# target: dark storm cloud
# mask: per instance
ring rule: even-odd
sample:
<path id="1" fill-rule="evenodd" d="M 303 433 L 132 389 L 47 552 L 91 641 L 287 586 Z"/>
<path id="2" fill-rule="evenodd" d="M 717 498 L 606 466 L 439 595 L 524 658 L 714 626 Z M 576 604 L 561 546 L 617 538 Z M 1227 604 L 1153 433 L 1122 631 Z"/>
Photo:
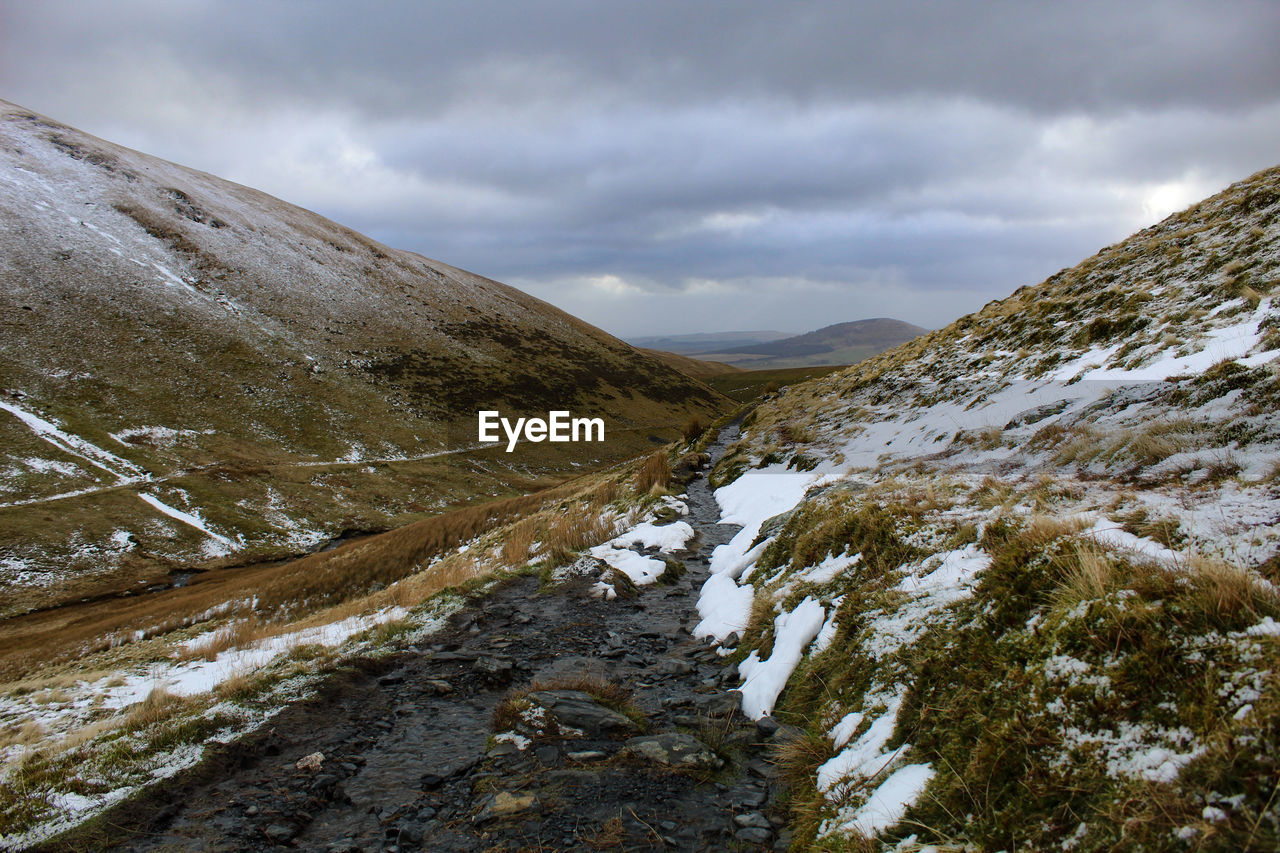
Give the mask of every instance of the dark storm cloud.
<path id="1" fill-rule="evenodd" d="M 618 332 L 739 325 L 806 328 L 876 310 L 933 326 L 1042 276 L 1247 173 L 1272 164 L 1280 147 L 1280 14 L 1270 2 L 1049 3 L 587 2 L 509 3 L 135 2 L 0 5 L 0 95 L 117 141 L 257 186 L 401 246 L 510 281 Z"/>

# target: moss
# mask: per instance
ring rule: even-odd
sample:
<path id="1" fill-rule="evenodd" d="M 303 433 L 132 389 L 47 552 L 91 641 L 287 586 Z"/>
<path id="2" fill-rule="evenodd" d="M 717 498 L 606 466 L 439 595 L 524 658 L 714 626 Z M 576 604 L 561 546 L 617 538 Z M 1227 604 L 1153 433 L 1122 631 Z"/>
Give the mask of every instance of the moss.
<path id="1" fill-rule="evenodd" d="M 787 564 L 796 569 L 817 564 L 830 555 L 861 553 L 864 565 L 877 575 L 884 574 L 916 556 L 919 551 L 903 540 L 898 531 L 899 513 L 851 495 L 838 495 L 832 498 L 804 503 L 789 519 L 776 539 L 765 550 L 759 562 L 761 569 L 768 570 Z"/>

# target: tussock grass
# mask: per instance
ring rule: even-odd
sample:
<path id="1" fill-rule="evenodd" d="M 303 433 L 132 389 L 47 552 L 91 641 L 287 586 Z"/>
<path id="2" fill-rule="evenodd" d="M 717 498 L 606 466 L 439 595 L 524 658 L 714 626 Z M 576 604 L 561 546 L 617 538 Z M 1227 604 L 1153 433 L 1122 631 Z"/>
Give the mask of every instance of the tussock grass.
<path id="1" fill-rule="evenodd" d="M 1054 595 L 1054 601 L 1059 607 L 1068 608 L 1076 604 L 1102 598 L 1114 587 L 1116 568 L 1111 559 L 1099 549 L 1087 543 L 1078 543 L 1070 554 L 1058 561 L 1061 572 L 1060 584 Z"/>
<path id="2" fill-rule="evenodd" d="M 124 725 L 129 728 L 138 729 L 150 726 L 167 719 L 188 704 L 188 700 L 170 693 L 167 689 L 161 686 L 156 686 L 150 691 L 145 699 L 133 706 L 126 718 Z"/>
<path id="3" fill-rule="evenodd" d="M 645 459 L 636 475 L 635 484 L 636 491 L 641 494 L 651 493 L 656 489 L 664 489 L 670 484 L 672 475 L 669 459 L 665 451 L 656 451 Z"/>
<path id="4" fill-rule="evenodd" d="M 692 444 L 698 440 L 706 430 L 708 426 L 707 422 L 699 415 L 692 415 L 685 423 L 682 429 L 682 434 L 686 443 Z"/>

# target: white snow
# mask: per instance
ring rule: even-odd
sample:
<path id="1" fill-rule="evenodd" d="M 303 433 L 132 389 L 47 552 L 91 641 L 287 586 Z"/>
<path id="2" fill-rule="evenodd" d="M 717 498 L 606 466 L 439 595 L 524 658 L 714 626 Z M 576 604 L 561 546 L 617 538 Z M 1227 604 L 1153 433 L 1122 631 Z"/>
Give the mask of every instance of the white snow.
<path id="1" fill-rule="evenodd" d="M 758 719 L 772 712 L 775 702 L 802 658 L 806 647 L 816 637 L 823 625 L 826 615 L 822 605 L 811 597 L 806 597 L 792 612 L 778 615 L 775 619 L 775 631 L 772 655 L 767 659 L 760 660 L 757 652 L 752 652 L 750 656 L 739 664 L 739 674 L 744 678 L 741 688 L 743 713 L 751 719 Z"/>
<path id="2" fill-rule="evenodd" d="M 685 548 L 687 541 L 695 536 L 693 528 L 686 522 L 678 521 L 667 525 L 656 525 L 650 522 L 644 522 L 611 540 L 612 545 L 619 548 L 626 548 L 637 545 L 646 548 L 657 548 L 663 552 L 668 553 Z"/>
<path id="3" fill-rule="evenodd" d="M 902 747 L 887 754 L 883 750 L 892 736 L 902 700 L 901 693 L 887 698 L 885 711 L 873 721 L 867 730 L 855 741 L 818 768 L 816 780 L 818 791 L 829 792 L 840 782 L 851 779 L 855 780 L 875 777 L 902 751 Z M 835 733 L 844 734 L 845 730 L 841 729 Z M 856 729 L 857 724 L 851 724 L 851 729 Z M 848 716 L 841 723 L 851 720 Z"/>
<path id="4" fill-rule="evenodd" d="M 754 588 L 749 584 L 739 586 L 734 578 L 728 573 L 713 574 L 704 582 L 697 605 L 701 620 L 692 633 L 697 637 L 713 636 L 718 642 L 724 642 L 729 635 L 735 633 L 741 637 L 750 621 L 750 614 L 754 598 Z"/>
<path id="5" fill-rule="evenodd" d="M 1217 363 L 1228 360 L 1237 360 L 1246 366 L 1258 366 L 1280 355 L 1280 351 L 1269 351 L 1250 356 L 1246 355 L 1262 340 L 1260 325 L 1269 312 L 1271 299 L 1262 299 L 1250 318 L 1239 323 L 1207 331 L 1202 341 L 1202 348 L 1197 352 L 1185 356 L 1167 355 L 1151 363 L 1131 369 L 1098 367 L 1085 373 L 1083 379 L 1134 382 L 1163 380 L 1173 376 L 1201 374 Z"/>
<path id="6" fill-rule="evenodd" d="M 630 550 L 616 548 L 609 544 L 592 547 L 589 553 L 605 562 L 613 568 L 624 573 L 635 585 L 645 585 L 654 583 L 667 567 L 663 561 L 647 557 Z"/>
<path id="7" fill-rule="evenodd" d="M 1271 616 L 1266 616 L 1258 623 L 1246 629 L 1246 633 L 1250 636 L 1280 636 L 1280 623 L 1277 623 Z"/>
<path id="8" fill-rule="evenodd" d="M 697 607 L 702 622 L 693 630 L 696 637 L 712 636 L 721 643 L 732 633 L 743 633 L 748 622 L 755 591 L 750 584 L 739 585 L 738 578 L 748 575 L 770 540 L 751 546 L 764 520 L 794 508 L 820 476 L 812 472 L 798 474 L 778 465 L 746 472 L 732 483 L 716 490 L 715 497 L 721 509 L 720 523 L 739 524 L 743 527 L 728 543 L 715 547 L 710 562 L 711 576 L 703 583 Z"/>
<path id="9" fill-rule="evenodd" d="M 838 750 L 847 744 L 863 721 L 864 716 L 861 712 L 855 711 L 847 714 L 828 731 L 828 737 L 832 740 L 834 748 Z"/>
<path id="10" fill-rule="evenodd" d="M 1080 535 L 1091 538 L 1098 543 L 1114 549 L 1127 551 L 1166 564 L 1172 564 L 1180 561 L 1180 554 L 1148 538 L 1137 536 L 1124 530 L 1120 525 L 1105 518 L 1100 518 L 1088 529 Z"/>
<path id="11" fill-rule="evenodd" d="M 841 824 L 840 829 L 845 832 L 855 831 L 867 837 L 872 837 L 897 824 L 903 817 L 908 809 L 919 797 L 935 773 L 930 764 L 911 764 L 899 768 L 884 781 L 852 816 Z"/>
<path id="12" fill-rule="evenodd" d="M 797 580 L 818 585 L 828 583 L 847 570 L 858 564 L 862 558 L 860 553 L 849 556 L 845 554 L 835 555 L 830 555 L 817 565 L 807 568 L 797 575 Z"/>
<path id="13" fill-rule="evenodd" d="M 176 695 L 189 696 L 209 691 L 225 680 L 239 674 L 259 669 L 298 646 L 316 644 L 328 647 L 340 645 L 351 637 L 383 623 L 403 618 L 408 613 L 404 608 L 392 607 L 364 616 L 354 616 L 335 622 L 267 638 L 244 648 L 231 649 L 221 652 L 211 661 L 197 660 L 154 668 L 145 675 L 127 676 L 124 686 L 112 688 L 102 687 L 101 692 L 107 695 L 106 707 L 125 707 L 143 699 L 156 686 L 163 686 Z"/>
<path id="14" fill-rule="evenodd" d="M 51 422 L 33 413 L 0 399 L 0 409 L 9 412 L 30 428 L 38 437 L 61 450 L 82 459 L 91 465 L 113 476 L 121 483 L 135 481 L 144 477 L 144 472 L 134 464 L 111 453 L 77 436 L 70 434 Z"/>
<path id="15" fill-rule="evenodd" d="M 158 511 L 198 530 L 224 546 L 229 550 L 233 549 L 237 546 L 233 541 L 209 529 L 198 513 L 189 513 L 175 508 L 164 503 L 152 495 L 139 492 L 138 497 Z"/>
<path id="16" fill-rule="evenodd" d="M 936 592 L 946 590 L 961 590 L 967 588 L 978 573 L 987 568 L 991 563 L 991 558 L 975 544 L 971 544 L 962 549 L 943 552 L 926 561 L 925 565 L 930 566 L 937 562 L 938 566 L 921 578 L 910 574 L 895 587 L 903 592 Z"/>

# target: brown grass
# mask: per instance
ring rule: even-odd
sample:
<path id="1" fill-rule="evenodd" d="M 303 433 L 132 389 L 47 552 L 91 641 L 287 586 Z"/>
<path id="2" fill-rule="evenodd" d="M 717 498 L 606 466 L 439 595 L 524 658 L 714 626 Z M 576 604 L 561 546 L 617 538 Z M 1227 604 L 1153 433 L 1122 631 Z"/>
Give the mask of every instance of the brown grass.
<path id="1" fill-rule="evenodd" d="M 501 553 L 503 562 L 512 567 L 521 568 L 527 564 L 533 544 L 538 541 L 539 521 L 531 518 L 523 520 L 511 526 L 504 537 Z"/>
<path id="2" fill-rule="evenodd" d="M 594 850 L 618 850 L 623 848 L 626 836 L 624 825 L 620 817 L 615 816 L 604 822 L 596 832 L 590 836 L 584 837 L 583 842 L 590 848 Z"/>
<path id="3" fill-rule="evenodd" d="M 636 491 L 641 494 L 648 493 L 657 488 L 665 489 L 670 483 L 672 474 L 667 454 L 663 451 L 654 451 L 642 464 L 635 481 Z"/>
<path id="4" fill-rule="evenodd" d="M 1055 594 L 1055 599 L 1061 607 L 1069 607 L 1079 602 L 1099 599 L 1105 596 L 1114 586 L 1117 572 L 1115 565 L 1109 557 L 1091 544 L 1080 542 L 1069 557 L 1058 561 L 1058 565 L 1062 574 L 1060 584 Z"/>
<path id="5" fill-rule="evenodd" d="M 125 726 L 135 729 L 145 728 L 167 719 L 174 713 L 189 704 L 188 700 L 174 695 L 162 686 L 155 686 L 146 698 L 132 707 L 125 720 Z"/>
<path id="6" fill-rule="evenodd" d="M 1238 619 L 1242 614 L 1253 622 L 1267 615 L 1274 615 L 1280 608 L 1280 598 L 1274 588 L 1263 584 L 1259 575 L 1244 568 L 1219 560 L 1196 554 L 1189 559 L 1193 602 L 1204 612 Z"/>
<path id="7" fill-rule="evenodd" d="M 687 420 L 683 426 L 682 433 L 684 438 L 687 443 L 692 443 L 702 436 L 706 429 L 708 424 L 700 415 L 694 415 Z"/>
<path id="8" fill-rule="evenodd" d="M 252 614 L 244 618 L 237 619 L 218 629 L 205 635 L 200 645 L 180 652 L 177 659 L 182 661 L 199 660 L 213 661 L 221 652 L 229 649 L 245 647 L 270 635 L 271 627 L 256 616 Z"/>
<path id="9" fill-rule="evenodd" d="M 16 746 L 30 747 L 42 742 L 46 734 L 44 727 L 39 723 L 33 720 L 26 720 L 20 725 L 0 733 L 0 749 Z"/>
<path id="10" fill-rule="evenodd" d="M 187 586 L 150 595 L 85 602 L 27 614 L 0 622 L 0 677 L 14 679 L 48 666 L 119 646 L 143 627 L 147 636 L 158 636 L 196 623 L 208 610 L 244 601 L 221 612 L 223 617 L 249 616 L 248 603 L 256 597 L 259 626 L 238 628 L 248 637 L 260 638 L 277 629 L 264 626 L 327 611 L 346 602 L 413 605 L 436 591 L 471 580 L 478 569 L 474 562 L 434 566 L 427 578 L 418 577 L 432 557 L 502 525 L 575 498 L 579 506 L 558 515 L 545 541 L 561 554 L 596 544 L 606 535 L 598 521 L 599 510 L 619 497 L 618 482 L 607 479 L 591 484 L 574 481 L 542 491 L 458 509 L 387 532 L 295 560 L 211 571 L 196 575 Z M 378 583 L 391 589 L 408 576 L 415 579 L 392 595 L 374 591 Z M 224 649 L 236 644 L 238 638 L 229 636 L 216 642 Z M 587 519 L 574 517 L 582 507 L 592 511 Z"/>
<path id="11" fill-rule="evenodd" d="M 510 730 L 519 724 L 521 712 L 529 706 L 526 696 L 533 692 L 561 690 L 574 690 L 586 693 L 606 707 L 630 717 L 643 727 L 643 713 L 632 703 L 632 690 L 599 674 L 585 672 L 578 674 L 561 676 L 544 680 L 536 680 L 527 686 L 509 691 L 495 707 L 491 720 L 492 729 L 496 732 Z"/>

